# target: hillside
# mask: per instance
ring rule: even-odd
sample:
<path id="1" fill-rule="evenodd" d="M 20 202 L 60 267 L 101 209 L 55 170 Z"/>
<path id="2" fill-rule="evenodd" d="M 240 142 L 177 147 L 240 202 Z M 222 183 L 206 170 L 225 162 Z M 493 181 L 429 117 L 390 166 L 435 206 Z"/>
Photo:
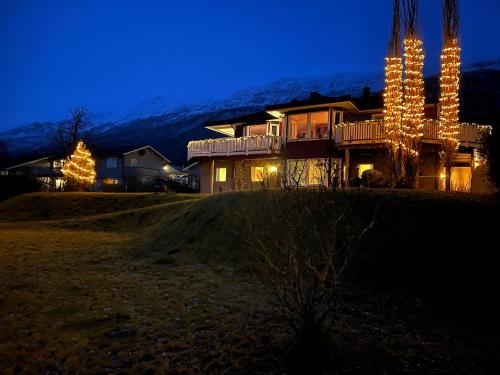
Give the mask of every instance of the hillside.
<path id="1" fill-rule="evenodd" d="M 38 194 L 38 204 L 31 206 L 34 195 L 21 196 L 0 205 L 0 215 L 4 218 L 14 214 L 12 206 L 24 207 L 17 221 L 0 221 L 0 327 L 3 337 L 0 347 L 0 372 L 64 373 L 73 372 L 172 373 L 284 374 L 284 361 L 292 335 L 272 307 L 270 296 L 249 271 L 248 232 L 240 223 L 242 209 L 253 208 L 252 227 L 266 225 L 267 196 L 257 193 L 232 193 L 186 200 L 168 194 L 164 200 L 139 194 L 124 195 L 130 202 L 113 203 L 114 196 L 103 194 Z M 343 285 L 337 323 L 332 335 L 325 373 L 348 374 L 394 373 L 487 374 L 498 372 L 500 336 L 497 319 L 499 312 L 495 302 L 498 256 L 493 243 L 497 223 L 492 219 L 500 214 L 500 203 L 488 197 L 427 193 L 352 190 L 341 199 L 352 200 L 367 212 L 376 204 L 380 207 L 376 226 L 364 244 Z M 309 208 L 320 207 L 321 195 L 306 192 Z M 43 207 L 52 207 L 54 220 L 44 221 Z M 67 218 L 67 204 L 78 208 L 79 215 Z M 148 207 L 137 208 L 145 198 Z"/>
<path id="2" fill-rule="evenodd" d="M 289 101 L 296 98 L 304 98 L 314 91 L 333 96 L 342 95 L 360 96 L 364 86 L 371 86 L 373 93 L 383 89 L 383 75 L 378 73 L 372 74 L 335 74 L 315 77 L 288 78 L 275 81 L 266 85 L 251 87 L 240 91 L 226 98 L 207 102 L 176 107 L 169 106 L 165 98 L 155 97 L 121 113 L 98 113 L 92 115 L 93 126 L 89 131 L 89 140 L 91 145 L 104 146 L 151 144 L 166 155 L 177 164 L 182 165 L 186 163 L 186 145 L 189 140 L 217 137 L 217 133 L 208 131 L 203 128 L 203 123 L 208 120 L 236 117 L 263 109 L 266 105 Z M 462 104 L 462 120 L 483 123 L 492 123 L 500 109 L 500 73 L 498 61 L 469 65 L 464 69 L 461 88 Z M 52 142 L 55 123 L 35 123 L 24 127 L 9 130 L 0 133 L 0 141 L 6 142 L 11 158 L 27 157 L 47 153 L 54 147 Z M 429 76 L 426 80 L 426 95 L 437 100 L 438 94 L 438 76 Z"/>

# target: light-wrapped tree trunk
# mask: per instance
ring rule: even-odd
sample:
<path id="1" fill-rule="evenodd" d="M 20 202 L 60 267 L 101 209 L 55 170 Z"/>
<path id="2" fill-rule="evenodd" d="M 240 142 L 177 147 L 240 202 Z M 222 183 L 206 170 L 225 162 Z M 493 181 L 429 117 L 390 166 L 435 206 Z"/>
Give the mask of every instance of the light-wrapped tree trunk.
<path id="1" fill-rule="evenodd" d="M 446 190 L 450 190 L 451 186 L 451 168 L 453 161 L 453 155 L 459 147 L 459 102 L 460 68 L 461 63 L 460 54 L 461 50 L 459 45 L 458 34 L 459 27 L 458 4 L 458 0 L 443 0 L 443 18 L 444 44 L 441 57 L 440 98 L 440 116 L 439 135 L 443 145 L 444 155 L 444 161 L 446 172 Z"/>

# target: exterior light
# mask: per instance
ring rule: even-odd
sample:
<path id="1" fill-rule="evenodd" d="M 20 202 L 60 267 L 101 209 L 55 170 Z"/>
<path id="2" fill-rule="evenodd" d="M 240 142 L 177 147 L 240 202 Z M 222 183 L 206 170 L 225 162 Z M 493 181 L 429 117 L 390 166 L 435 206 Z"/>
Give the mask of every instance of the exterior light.
<path id="1" fill-rule="evenodd" d="M 269 168 L 270 173 L 276 173 L 278 169 L 276 165 L 275 167 L 274 165 Z"/>

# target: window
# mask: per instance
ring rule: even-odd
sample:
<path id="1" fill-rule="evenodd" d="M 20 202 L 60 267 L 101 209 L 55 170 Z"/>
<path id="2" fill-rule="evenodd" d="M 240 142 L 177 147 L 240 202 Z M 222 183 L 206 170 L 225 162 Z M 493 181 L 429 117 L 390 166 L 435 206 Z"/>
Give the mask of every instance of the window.
<path id="1" fill-rule="evenodd" d="M 290 126 L 290 131 L 289 135 L 291 139 L 305 139 L 307 136 L 307 114 L 299 114 L 295 115 L 291 115 L 289 119 L 291 120 L 289 122 Z"/>
<path id="2" fill-rule="evenodd" d="M 216 168 L 216 182 L 226 182 L 227 176 L 226 177 L 227 171 L 227 169 L 225 168 Z"/>
<path id="3" fill-rule="evenodd" d="M 305 139 L 309 138 L 314 139 L 327 139 L 329 136 L 329 111 L 319 111 L 321 112 L 316 112 L 292 115 L 289 116 L 289 135 L 290 139 Z"/>
<path id="4" fill-rule="evenodd" d="M 287 181 L 290 186 L 306 186 L 306 162 L 303 160 L 289 160 L 287 163 Z"/>
<path id="5" fill-rule="evenodd" d="M 323 139 L 328 138 L 329 134 L 329 115 L 327 111 L 321 112 L 315 112 L 310 114 L 310 134 L 311 138 Z"/>
<path id="6" fill-rule="evenodd" d="M 363 171 L 364 172 L 369 170 L 373 170 L 373 164 L 359 164 L 358 167 L 358 177 L 361 178 L 362 178 Z"/>
<path id="7" fill-rule="evenodd" d="M 252 166 L 251 169 L 251 181 L 254 182 L 260 182 L 264 181 L 264 176 L 265 170 L 264 172 L 264 167 L 260 166 Z"/>
<path id="8" fill-rule="evenodd" d="M 308 176 L 308 182 L 309 186 L 320 186 L 327 185 L 328 179 L 327 174 L 327 170 L 326 166 L 325 161 L 320 159 L 314 160 L 309 160 Z"/>
<path id="9" fill-rule="evenodd" d="M 246 129 L 246 135 L 249 136 L 265 136 L 266 134 L 266 125 L 254 125 L 250 126 L 247 126 Z"/>
<path id="10" fill-rule="evenodd" d="M 279 134 L 279 124 L 277 123 L 269 123 L 269 130 L 268 135 L 274 136 L 278 136 Z"/>
<path id="11" fill-rule="evenodd" d="M 135 158 L 131 158 L 130 161 L 130 167 L 137 167 L 137 159 Z"/>
<path id="12" fill-rule="evenodd" d="M 106 164 L 107 168 L 116 168 L 117 166 L 117 158 L 115 157 L 111 157 L 106 159 Z"/>
<path id="13" fill-rule="evenodd" d="M 119 180 L 117 179 L 110 178 L 106 178 L 102 180 L 103 184 L 108 185 L 117 185 L 119 182 Z"/>
<path id="14" fill-rule="evenodd" d="M 57 168 L 55 169 L 62 168 L 64 166 L 65 162 L 65 160 L 63 159 L 57 159 L 59 160 L 54 160 L 53 163 L 53 168 Z"/>

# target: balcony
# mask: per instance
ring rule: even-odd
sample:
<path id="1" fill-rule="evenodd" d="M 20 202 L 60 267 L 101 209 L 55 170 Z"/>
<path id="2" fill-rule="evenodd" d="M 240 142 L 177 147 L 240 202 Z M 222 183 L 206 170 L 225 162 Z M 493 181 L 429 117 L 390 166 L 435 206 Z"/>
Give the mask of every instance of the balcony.
<path id="1" fill-rule="evenodd" d="M 386 139 L 385 127 L 383 121 L 364 121 L 362 122 L 345 123 L 340 125 L 336 128 L 335 137 L 337 145 L 344 146 L 358 144 L 369 144 L 384 143 Z M 467 147 L 477 147 L 481 142 L 483 134 L 491 129 L 489 126 L 462 123 L 460 126 L 460 133 L 459 135 L 460 145 Z M 439 122 L 435 120 L 426 120 L 423 132 L 423 143 L 439 143 Z"/>
<path id="2" fill-rule="evenodd" d="M 280 136 L 248 136 L 250 137 L 232 138 L 225 138 L 191 141 L 188 144 L 188 160 L 197 157 L 232 156 L 241 155 L 266 155 L 280 153 L 281 141 Z"/>

